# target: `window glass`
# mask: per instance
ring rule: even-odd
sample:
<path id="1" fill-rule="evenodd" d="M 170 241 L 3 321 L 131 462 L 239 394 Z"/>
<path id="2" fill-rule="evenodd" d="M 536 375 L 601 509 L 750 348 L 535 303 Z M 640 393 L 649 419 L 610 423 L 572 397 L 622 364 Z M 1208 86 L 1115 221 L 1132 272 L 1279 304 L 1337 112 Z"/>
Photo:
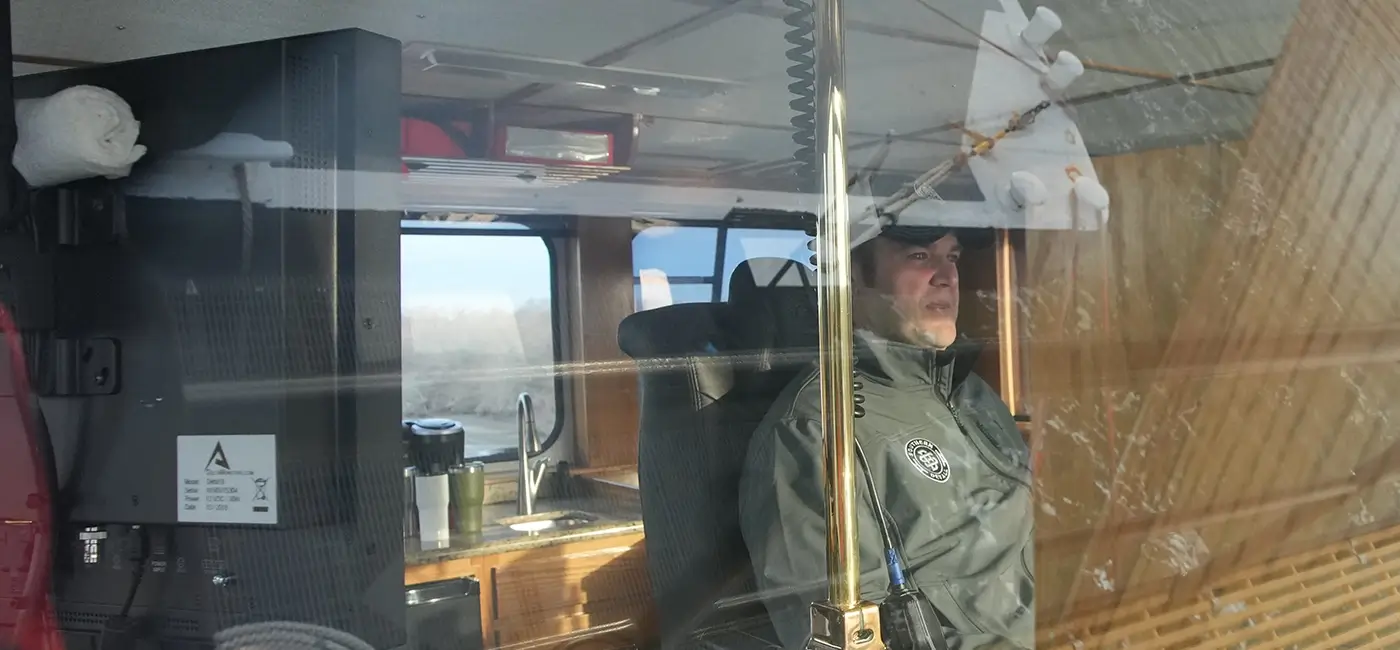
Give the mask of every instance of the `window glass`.
<path id="1" fill-rule="evenodd" d="M 717 228 L 677 227 L 666 226 L 645 229 L 634 238 L 633 251 L 634 265 L 639 269 L 655 268 L 664 270 L 671 277 L 710 277 L 714 271 L 714 254 L 717 238 Z"/>
<path id="2" fill-rule="evenodd" d="M 532 236 L 406 234 L 402 237 L 403 381 L 404 418 L 447 418 L 463 424 L 467 456 L 481 456 L 517 447 L 516 407 L 519 394 L 529 392 L 535 404 L 537 422 L 542 440 L 555 428 L 557 395 L 552 367 L 555 348 L 552 314 L 551 255 L 543 239 Z"/>
<path id="3" fill-rule="evenodd" d="M 636 307 L 639 311 L 672 304 L 728 300 L 730 278 L 737 267 L 746 260 L 763 257 L 791 259 L 806 263 L 811 254 L 806 247 L 810 237 L 799 230 L 752 228 L 731 228 L 720 226 L 669 226 L 643 230 L 633 241 L 634 278 Z M 717 254 L 722 254 L 720 261 L 722 272 L 717 278 L 714 274 Z M 719 250 L 721 238 L 724 248 Z"/>

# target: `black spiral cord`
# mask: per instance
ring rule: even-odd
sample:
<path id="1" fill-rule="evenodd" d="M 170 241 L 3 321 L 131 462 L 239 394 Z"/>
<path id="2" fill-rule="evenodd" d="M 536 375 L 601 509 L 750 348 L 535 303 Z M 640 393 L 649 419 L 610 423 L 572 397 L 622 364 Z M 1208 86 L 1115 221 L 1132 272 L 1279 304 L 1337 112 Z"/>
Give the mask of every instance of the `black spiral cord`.
<path id="1" fill-rule="evenodd" d="M 815 194 L 817 190 L 818 169 L 817 158 L 817 108 L 816 104 L 815 7 L 812 0 L 782 0 L 790 10 L 783 20 L 790 28 L 783 37 L 791 45 L 784 54 L 792 64 L 786 70 L 791 80 L 787 88 L 794 97 L 788 103 L 795 113 L 789 121 L 794 130 L 791 136 L 796 146 L 793 156 L 796 163 L 797 189 L 801 194 Z"/>
<path id="2" fill-rule="evenodd" d="M 795 161 L 798 191 L 804 194 L 816 194 L 818 174 L 816 136 L 817 122 L 815 52 L 815 8 L 812 0 L 782 0 L 790 10 L 783 20 L 790 28 L 783 37 L 791 46 L 784 52 L 792 64 L 786 70 L 791 80 L 787 87 L 793 98 L 788 102 L 795 114 L 789 119 L 793 129 L 791 137 L 796 147 L 792 156 Z M 819 265 L 816 253 L 816 224 L 812 221 L 805 230 L 810 239 L 807 244 L 810 253 L 809 265 L 815 268 Z M 864 396 L 856 392 L 853 397 L 855 418 L 864 417 Z M 856 391 L 864 387 L 858 380 L 853 384 Z"/>

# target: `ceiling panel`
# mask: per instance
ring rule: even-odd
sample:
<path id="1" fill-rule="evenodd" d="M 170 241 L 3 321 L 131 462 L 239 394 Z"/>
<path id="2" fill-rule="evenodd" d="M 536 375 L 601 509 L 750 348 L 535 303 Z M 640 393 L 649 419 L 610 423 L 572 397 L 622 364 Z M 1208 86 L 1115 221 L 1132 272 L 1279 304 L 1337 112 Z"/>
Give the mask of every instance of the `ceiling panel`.
<path id="1" fill-rule="evenodd" d="M 619 67 L 641 69 L 676 74 L 723 79 L 731 81 L 762 84 L 785 78 L 784 70 L 789 64 L 783 54 L 789 45 L 782 39 L 787 25 L 776 19 L 741 13 L 726 17 L 710 25 L 667 42 L 661 46 L 642 50 L 615 64 Z"/>
<path id="2" fill-rule="evenodd" d="M 1089 103 L 1076 108 L 1076 120 L 1091 155 L 1122 153 L 1136 150 L 1192 144 L 1215 138 L 1234 139 L 1244 137 L 1252 125 L 1260 97 L 1231 94 L 1180 86 L 1174 86 L 1126 95 L 1112 100 Z"/>
<path id="3" fill-rule="evenodd" d="M 784 126 L 791 117 L 788 68 L 792 63 L 786 58 L 785 23 L 773 18 L 740 13 L 656 48 L 641 52 L 616 64 L 620 67 L 721 79 L 743 84 L 726 94 L 688 101 L 604 93 L 575 86 L 556 86 L 531 101 L 551 105 L 568 105 L 681 118 L 693 118 Z M 943 123 L 963 113 L 974 52 L 859 32 L 847 34 L 847 77 L 850 100 L 850 128 L 855 132 L 882 133 L 888 130 L 908 132 Z"/>
<path id="4" fill-rule="evenodd" d="M 877 133 L 892 130 L 898 134 L 922 130 L 962 118 L 965 114 L 976 51 L 926 44 L 861 33 L 850 33 L 848 37 L 847 87 L 850 100 L 849 123 L 852 129 Z"/>
<path id="5" fill-rule="evenodd" d="M 430 41 L 576 61 L 581 61 L 625 42 L 636 40 L 705 10 L 695 5 L 667 0 L 599 0 L 584 2 L 565 0 L 261 0 L 129 0 L 101 2 L 90 0 L 11 0 L 15 52 L 94 61 L 112 61 L 350 27 L 367 29 L 405 41 Z"/>
<path id="6" fill-rule="evenodd" d="M 979 32 L 986 12 L 1003 10 L 1001 0 L 923 0 L 947 16 L 940 15 L 914 0 L 848 0 L 845 6 L 847 19 L 857 25 L 864 24 L 902 32 L 911 32 L 929 38 L 967 44 L 975 43 L 977 37 L 967 31 Z"/>
<path id="7" fill-rule="evenodd" d="M 1275 14 L 1248 21 L 1213 23 L 1196 26 L 1154 25 L 1144 23 L 1137 27 L 1110 33 L 1095 32 L 1092 36 L 1079 36 L 1067 26 L 1062 36 L 1052 40 L 1052 46 L 1072 51 L 1082 59 L 1102 63 L 1172 74 L 1207 71 L 1276 57 L 1282 46 L 1283 39 L 1292 23 L 1292 14 Z"/>
<path id="8" fill-rule="evenodd" d="M 1055 10 L 1064 22 L 1064 34 L 1075 40 L 1090 41 L 1115 38 L 1127 34 L 1153 35 L 1157 36 L 1188 33 L 1209 27 L 1237 28 L 1254 23 L 1291 20 L 1300 0 L 1037 0 L 1021 4 L 1027 8 L 1043 5 Z"/>

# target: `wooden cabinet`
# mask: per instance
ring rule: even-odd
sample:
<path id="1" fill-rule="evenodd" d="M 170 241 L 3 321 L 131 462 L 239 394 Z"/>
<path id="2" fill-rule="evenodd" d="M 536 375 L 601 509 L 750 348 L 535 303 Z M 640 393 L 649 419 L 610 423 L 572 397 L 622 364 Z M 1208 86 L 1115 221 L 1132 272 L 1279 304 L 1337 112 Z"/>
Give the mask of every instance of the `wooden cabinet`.
<path id="1" fill-rule="evenodd" d="M 570 648 L 611 649 L 643 646 L 652 635 L 652 602 L 643 535 L 639 532 L 626 534 L 409 568 L 405 582 L 413 583 L 474 574 L 481 583 L 482 627 L 486 647 Z"/>

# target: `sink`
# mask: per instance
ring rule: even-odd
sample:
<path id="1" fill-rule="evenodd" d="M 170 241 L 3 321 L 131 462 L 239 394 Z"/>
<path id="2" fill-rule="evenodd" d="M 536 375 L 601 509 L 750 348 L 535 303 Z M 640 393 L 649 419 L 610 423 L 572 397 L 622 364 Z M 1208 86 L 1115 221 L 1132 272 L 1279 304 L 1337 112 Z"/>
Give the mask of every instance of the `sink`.
<path id="1" fill-rule="evenodd" d="M 535 533 L 572 529 L 595 523 L 599 520 L 599 516 L 577 511 L 543 513 L 503 519 L 497 522 L 516 532 Z"/>

